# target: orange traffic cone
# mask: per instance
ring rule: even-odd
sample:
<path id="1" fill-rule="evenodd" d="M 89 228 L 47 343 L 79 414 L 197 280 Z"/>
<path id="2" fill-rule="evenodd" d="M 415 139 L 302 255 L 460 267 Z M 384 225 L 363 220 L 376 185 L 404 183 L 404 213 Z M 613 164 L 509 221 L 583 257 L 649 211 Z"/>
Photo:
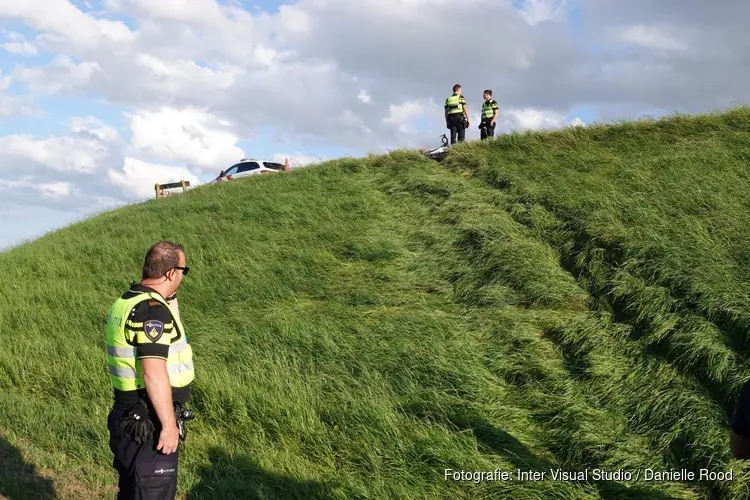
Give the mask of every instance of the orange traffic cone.
<path id="1" fill-rule="evenodd" d="M 285 165 L 284 170 L 285 172 L 289 172 L 290 170 L 289 164 L 289 160 L 287 157 L 285 160 Z"/>

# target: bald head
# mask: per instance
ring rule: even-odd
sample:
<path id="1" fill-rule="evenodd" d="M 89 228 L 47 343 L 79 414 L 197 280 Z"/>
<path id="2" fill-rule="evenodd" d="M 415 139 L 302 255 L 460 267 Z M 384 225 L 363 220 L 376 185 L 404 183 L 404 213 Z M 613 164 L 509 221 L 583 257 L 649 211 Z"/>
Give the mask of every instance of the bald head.
<path id="1" fill-rule="evenodd" d="M 184 253 L 183 245 L 166 241 L 160 241 L 152 246 L 148 251 L 146 255 L 142 272 L 142 280 L 153 279 L 157 279 L 165 276 L 173 268 L 180 266 L 180 254 Z"/>

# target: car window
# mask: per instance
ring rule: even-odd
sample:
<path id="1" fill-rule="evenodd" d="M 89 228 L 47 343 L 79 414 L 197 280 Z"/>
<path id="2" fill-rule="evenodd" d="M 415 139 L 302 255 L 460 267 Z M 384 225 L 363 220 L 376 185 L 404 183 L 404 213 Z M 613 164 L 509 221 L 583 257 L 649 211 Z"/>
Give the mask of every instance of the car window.
<path id="1" fill-rule="evenodd" d="M 239 167 L 238 173 L 250 171 L 260 168 L 258 163 L 256 162 L 246 162 L 242 164 L 241 164 L 237 167 Z"/>
<path id="2" fill-rule="evenodd" d="M 236 166 L 233 166 L 227 170 L 226 170 L 224 175 L 226 176 L 229 175 L 233 175 L 237 173 L 239 165 L 234 165 Z"/>
<path id="3" fill-rule="evenodd" d="M 279 170 L 284 170 L 284 165 L 274 162 L 264 162 L 264 166 L 270 169 Z"/>

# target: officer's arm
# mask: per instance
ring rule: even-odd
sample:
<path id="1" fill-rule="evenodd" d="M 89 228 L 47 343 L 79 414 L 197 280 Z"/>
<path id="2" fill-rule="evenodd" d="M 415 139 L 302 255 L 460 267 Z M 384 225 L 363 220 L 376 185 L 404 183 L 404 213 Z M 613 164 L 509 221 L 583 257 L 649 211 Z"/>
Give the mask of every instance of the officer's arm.
<path id="1" fill-rule="evenodd" d="M 750 429 L 748 425 L 750 421 L 750 381 L 742 387 L 736 406 L 735 411 L 731 425 L 730 436 L 730 450 L 733 456 L 738 459 L 750 459 Z"/>
<path id="2" fill-rule="evenodd" d="M 145 384 L 148 396 L 153 405 L 160 422 L 163 427 L 172 427 L 176 425 L 172 396 L 172 392 L 168 373 L 166 367 L 166 360 L 155 358 L 143 358 L 142 363 Z"/>
<path id="3" fill-rule="evenodd" d="M 172 397 L 172 391 L 166 364 L 168 356 L 172 333 L 174 327 L 170 313 L 164 306 L 159 303 L 149 307 L 143 326 L 136 334 L 136 341 L 137 357 L 141 359 L 146 390 L 149 398 L 163 427 L 171 427 L 176 426 Z"/>
<path id="4" fill-rule="evenodd" d="M 465 99 L 462 99 L 461 102 L 463 107 L 463 111 L 464 111 L 466 117 L 467 123 L 470 121 L 469 114 L 467 106 Z"/>

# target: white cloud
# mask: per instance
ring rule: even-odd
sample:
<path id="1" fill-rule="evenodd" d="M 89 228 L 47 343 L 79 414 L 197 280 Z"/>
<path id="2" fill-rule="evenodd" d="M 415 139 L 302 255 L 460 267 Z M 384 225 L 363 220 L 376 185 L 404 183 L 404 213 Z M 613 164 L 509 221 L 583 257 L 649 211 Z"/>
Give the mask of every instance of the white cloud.
<path id="1" fill-rule="evenodd" d="M 197 64 L 193 61 L 188 59 L 167 61 L 146 53 L 139 53 L 135 58 L 135 63 L 146 70 L 145 76 L 152 87 L 158 87 L 163 94 L 179 94 L 185 91 L 187 87 L 198 88 L 205 92 L 224 91 L 234 86 L 239 69 L 235 68 L 229 68 L 225 70 L 214 70 Z"/>
<path id="2" fill-rule="evenodd" d="M 38 51 L 35 45 L 27 41 L 24 35 L 16 32 L 8 32 L 6 36 L 6 42 L 2 46 L 3 49 L 8 52 L 24 56 L 33 56 L 38 54 Z"/>
<path id="3" fill-rule="evenodd" d="M 278 153 L 273 155 L 272 160 L 281 164 L 284 164 L 287 159 L 289 160 L 290 169 L 298 168 L 313 164 L 321 163 L 330 159 L 328 158 L 320 156 L 315 156 L 299 153 L 293 153 L 289 154 L 285 153 Z"/>
<path id="4" fill-rule="evenodd" d="M 150 53 L 171 59 L 191 54 L 190 59 L 213 60 L 220 58 L 228 62 L 245 65 L 253 65 L 253 54 L 257 47 L 265 45 L 274 28 L 280 24 L 280 20 L 265 13 L 253 14 L 236 5 L 221 6 L 215 0 L 198 0 L 192 3 L 186 0 L 158 2 L 142 0 L 108 0 L 107 5 L 112 12 L 129 16 L 140 21 L 136 41 L 139 48 L 146 48 Z M 282 6 L 279 16 L 285 11 Z"/>
<path id="5" fill-rule="evenodd" d="M 70 195 L 71 189 L 70 183 L 66 182 L 55 182 L 51 183 L 44 183 L 39 185 L 38 188 L 43 196 L 56 198 Z"/>
<path id="6" fill-rule="evenodd" d="M 39 195 L 45 198 L 56 199 L 69 196 L 71 193 L 71 185 L 67 182 L 42 182 L 27 176 L 18 180 L 8 180 L 0 179 L 0 190 L 15 190 L 22 189 L 34 191 Z"/>
<path id="7" fill-rule="evenodd" d="M 521 108 L 501 111 L 498 121 L 498 128 L 513 130 L 545 130 L 561 128 L 569 125 L 578 126 L 584 124 L 578 117 L 567 123 L 564 114 L 555 111 L 532 108 Z"/>
<path id="8" fill-rule="evenodd" d="M 292 5 L 283 4 L 279 8 L 279 12 L 281 25 L 286 32 L 296 34 L 294 35 L 308 36 L 312 33 L 312 21 L 310 15 L 304 11 Z"/>
<path id="9" fill-rule="evenodd" d="M 521 14 L 525 21 L 531 25 L 536 25 L 541 23 L 559 18 L 563 13 L 568 4 L 568 0 L 524 0 L 521 10 Z"/>
<path id="10" fill-rule="evenodd" d="M 244 150 L 236 146 L 238 138 L 232 131 L 232 124 L 216 117 L 205 110 L 195 108 L 177 109 L 164 107 L 156 111 L 138 110 L 128 115 L 132 134 L 131 145 L 134 151 L 150 154 L 163 161 L 179 161 L 197 165 L 210 173 L 221 169 L 245 156 Z"/>
<path id="11" fill-rule="evenodd" d="M 336 121 L 345 129 L 352 132 L 367 135 L 372 134 L 373 130 L 369 127 L 361 116 L 348 109 L 343 109 L 336 117 Z"/>
<path id="12" fill-rule="evenodd" d="M 45 66 L 33 67 L 32 68 L 21 66 L 13 71 L 12 76 L 18 81 L 27 83 L 29 88 L 33 92 L 38 92 L 48 94 L 56 94 L 66 90 L 77 90 L 87 87 L 90 83 L 95 72 L 101 72 L 102 68 L 98 62 L 88 61 L 77 63 L 71 57 L 64 55 L 57 55 L 51 63 Z"/>
<path id="13" fill-rule="evenodd" d="M 682 51 L 687 50 L 687 46 L 682 42 L 667 33 L 666 29 L 654 26 L 636 25 L 621 30 L 620 37 L 623 41 L 653 49 L 672 51 Z"/>
<path id="14" fill-rule="evenodd" d="M 68 128 L 72 133 L 82 137 L 90 137 L 99 141 L 104 144 L 113 144 L 117 142 L 121 139 L 120 135 L 116 130 L 99 119 L 92 116 L 84 117 L 71 117 L 68 121 Z"/>
<path id="15" fill-rule="evenodd" d="M 443 113 L 441 107 L 437 105 L 433 99 L 425 100 L 413 100 L 404 102 L 400 104 L 390 104 L 388 110 L 388 115 L 383 120 L 384 124 L 397 127 L 399 132 L 405 134 L 412 134 L 418 132 L 413 122 L 420 118 L 429 117 L 434 121 L 440 120 Z"/>
<path id="16" fill-rule="evenodd" d="M 124 195 L 130 198 L 135 197 L 142 199 L 155 196 L 155 183 L 163 184 L 185 180 L 190 181 L 192 188 L 200 183 L 200 179 L 186 167 L 178 167 L 149 163 L 130 157 L 126 157 L 121 170 L 108 169 L 108 178 L 114 185 L 118 186 Z"/>
<path id="17" fill-rule="evenodd" d="M 210 26 L 224 21 L 225 19 L 220 7 L 215 0 L 162 0 L 158 1 L 148 0 L 129 0 L 127 7 L 147 18 L 153 20 L 172 20 L 206 26 Z M 119 10 L 123 10 L 126 6 L 118 2 L 112 2 L 110 6 L 119 6 Z"/>
<path id="18" fill-rule="evenodd" d="M 7 42 L 2 44 L 2 48 L 6 51 L 12 53 L 25 56 L 30 56 L 37 55 L 38 52 L 36 48 L 33 44 L 23 41 L 25 42 Z"/>
<path id="19" fill-rule="evenodd" d="M 0 3 L 0 18 L 9 18 L 22 20 L 32 27 L 44 33 L 37 41 L 44 42 L 45 47 L 54 50 L 60 50 L 60 46 L 55 44 L 62 42 L 74 49 L 89 51 L 101 49 L 111 50 L 118 54 L 120 49 L 135 41 L 136 35 L 122 22 L 96 18 L 84 13 L 75 6 L 66 0 L 5 0 Z"/>
<path id="20" fill-rule="evenodd" d="M 70 172 L 90 174 L 101 168 L 112 152 L 112 148 L 119 139 L 119 134 L 112 128 L 93 118 L 73 118 L 69 121 L 70 135 L 40 139 L 24 134 L 0 136 L 0 170 L 14 171 L 18 161 L 31 161 L 58 172 Z"/>
<path id="21" fill-rule="evenodd" d="M 586 126 L 586 123 L 578 117 L 577 117 L 568 123 L 570 124 L 568 125 L 578 127 L 581 126 Z"/>
<path id="22" fill-rule="evenodd" d="M 359 92 L 358 96 L 358 100 L 363 103 L 367 104 L 371 101 L 371 97 L 369 93 L 365 90 L 363 89 Z"/>

